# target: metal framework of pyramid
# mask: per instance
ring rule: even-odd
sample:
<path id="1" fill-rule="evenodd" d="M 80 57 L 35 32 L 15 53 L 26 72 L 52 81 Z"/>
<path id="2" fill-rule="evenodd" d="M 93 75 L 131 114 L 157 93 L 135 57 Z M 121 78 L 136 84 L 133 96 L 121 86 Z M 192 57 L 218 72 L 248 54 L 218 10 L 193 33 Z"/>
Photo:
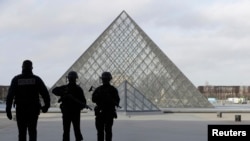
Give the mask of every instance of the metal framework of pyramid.
<path id="1" fill-rule="evenodd" d="M 121 108 L 118 110 L 129 112 L 142 112 L 149 111 L 147 112 L 155 111 L 159 111 L 161 110 L 148 99 L 138 90 L 132 86 L 129 82 L 125 80 L 119 87 L 118 85 L 118 90 L 120 97 L 120 104 Z"/>
<path id="2" fill-rule="evenodd" d="M 79 83 L 83 89 L 88 102 L 91 103 L 91 97 L 92 93 L 87 90 L 92 86 L 97 87 L 100 83 L 99 77 L 103 71 L 110 71 L 113 77 L 111 84 L 117 87 L 121 85 L 125 80 L 137 90 L 152 103 L 160 108 L 209 108 L 214 107 L 208 101 L 189 80 L 177 67 L 159 48 L 146 34 L 124 10 L 93 43 L 76 61 L 51 88 L 50 92 L 53 87 L 64 84 L 67 73 L 72 70 L 77 71 L 79 76 Z M 54 97 L 54 103 L 56 100 Z"/>

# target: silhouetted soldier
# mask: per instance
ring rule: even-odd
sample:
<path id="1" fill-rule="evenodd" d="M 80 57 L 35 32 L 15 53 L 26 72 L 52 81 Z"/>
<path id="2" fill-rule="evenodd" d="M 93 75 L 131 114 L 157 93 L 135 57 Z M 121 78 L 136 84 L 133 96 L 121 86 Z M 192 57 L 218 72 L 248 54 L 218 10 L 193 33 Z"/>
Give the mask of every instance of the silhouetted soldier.
<path id="1" fill-rule="evenodd" d="M 101 77 L 103 85 L 100 86 L 95 89 L 92 96 L 92 100 L 97 106 L 95 107 L 95 111 L 96 119 L 95 123 L 97 131 L 97 141 L 104 141 L 104 137 L 106 141 L 112 141 L 112 129 L 114 118 L 117 118 L 116 107 L 120 106 L 119 105 L 120 99 L 118 94 L 118 90 L 113 86 L 110 83 L 112 76 L 110 72 L 103 72 Z"/>
<path id="2" fill-rule="evenodd" d="M 74 130 L 75 136 L 76 141 L 82 141 L 83 139 L 80 128 L 80 124 L 81 110 L 86 107 L 86 101 L 83 90 L 80 86 L 76 84 L 76 80 L 78 77 L 77 73 L 75 71 L 71 71 L 70 73 L 69 71 L 67 78 L 69 82 L 67 85 L 63 85 L 59 87 L 55 87 L 52 91 L 55 95 L 60 96 L 60 98 L 58 102 L 61 102 L 60 106 L 62 114 L 63 122 L 63 141 L 70 141 L 70 128 L 71 122 L 72 122 Z"/>
<path id="3" fill-rule="evenodd" d="M 14 105 L 16 109 L 16 119 L 19 133 L 18 137 L 20 141 L 26 141 L 27 132 L 28 130 L 29 136 L 29 141 L 36 141 L 37 139 L 37 123 L 40 112 L 40 109 L 42 109 L 42 112 L 45 113 L 47 112 L 50 106 L 50 98 L 49 93 L 44 83 L 41 78 L 33 74 L 32 69 L 33 69 L 31 60 L 26 60 L 23 62 L 22 69 L 22 74 L 16 76 L 12 79 L 10 87 L 8 91 L 6 106 L 6 110 L 7 116 L 10 120 L 12 119 L 12 115 L 11 111 L 12 105 Z M 41 95 L 42 98 L 44 102 L 44 106 L 41 106 L 39 95 Z"/>

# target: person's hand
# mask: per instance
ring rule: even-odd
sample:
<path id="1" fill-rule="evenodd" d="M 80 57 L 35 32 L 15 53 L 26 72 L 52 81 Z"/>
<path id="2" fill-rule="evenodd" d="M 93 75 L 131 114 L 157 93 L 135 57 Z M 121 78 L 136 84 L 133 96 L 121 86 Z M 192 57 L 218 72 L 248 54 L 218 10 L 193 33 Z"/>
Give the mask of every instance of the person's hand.
<path id="1" fill-rule="evenodd" d="M 12 115 L 11 110 L 7 109 L 6 111 L 7 117 L 9 120 L 12 120 Z"/>
<path id="2" fill-rule="evenodd" d="M 47 112 L 49 108 L 48 106 L 43 106 L 41 109 L 43 113 L 47 113 Z"/>
<path id="3" fill-rule="evenodd" d="M 86 106 L 86 104 L 82 104 L 82 102 L 80 105 L 80 109 L 83 110 Z"/>

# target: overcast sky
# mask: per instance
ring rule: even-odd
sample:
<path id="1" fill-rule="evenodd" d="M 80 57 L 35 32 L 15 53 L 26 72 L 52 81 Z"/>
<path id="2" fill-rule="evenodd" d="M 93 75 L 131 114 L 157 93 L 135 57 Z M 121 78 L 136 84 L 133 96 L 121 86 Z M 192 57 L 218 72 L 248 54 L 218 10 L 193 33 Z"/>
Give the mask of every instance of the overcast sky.
<path id="1" fill-rule="evenodd" d="M 79 57 L 111 23 L 124 9 L 145 32 L 188 78 L 195 86 L 204 85 L 207 83 L 211 85 L 250 85 L 250 0 L 244 0 L 154 0 L 58 0 L 0 0 L 0 85 L 9 85 L 12 78 L 21 72 L 21 67 L 23 59 L 29 59 L 33 61 L 34 65 L 34 73 L 38 75 L 43 79 L 47 86 L 51 87 Z"/>

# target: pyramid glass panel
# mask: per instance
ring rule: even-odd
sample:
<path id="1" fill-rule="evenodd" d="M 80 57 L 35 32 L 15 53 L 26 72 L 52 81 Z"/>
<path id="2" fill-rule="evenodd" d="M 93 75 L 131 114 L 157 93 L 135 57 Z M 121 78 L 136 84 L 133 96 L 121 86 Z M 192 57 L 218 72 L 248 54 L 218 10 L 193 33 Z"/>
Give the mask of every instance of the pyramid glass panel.
<path id="1" fill-rule="evenodd" d="M 208 108 L 213 107 L 208 101 L 176 66 L 159 48 L 146 34 L 124 10 L 121 13 L 80 57 L 76 61 L 51 88 L 60 85 L 65 84 L 65 78 L 69 71 L 73 70 L 79 72 L 79 83 L 82 88 L 89 103 L 91 103 L 91 98 L 92 92 L 87 92 L 91 86 L 97 87 L 100 83 L 99 77 L 103 71 L 110 71 L 113 77 L 112 84 L 117 87 L 126 81 L 130 84 L 151 102 L 155 105 L 161 108 L 177 108 L 181 107 L 204 108 Z M 139 105 L 135 105 L 135 101 L 142 99 L 134 97 L 127 104 L 131 109 L 138 110 L 148 106 L 148 104 Z M 54 102 L 56 102 L 56 97 L 53 97 Z"/>
<path id="2" fill-rule="evenodd" d="M 145 111 L 149 112 L 160 111 L 160 109 L 155 105 L 140 92 L 134 87 L 125 80 L 119 87 L 118 85 L 118 90 L 120 98 L 120 104 L 121 108 L 117 110 L 119 110 L 129 112 L 145 112 Z"/>

